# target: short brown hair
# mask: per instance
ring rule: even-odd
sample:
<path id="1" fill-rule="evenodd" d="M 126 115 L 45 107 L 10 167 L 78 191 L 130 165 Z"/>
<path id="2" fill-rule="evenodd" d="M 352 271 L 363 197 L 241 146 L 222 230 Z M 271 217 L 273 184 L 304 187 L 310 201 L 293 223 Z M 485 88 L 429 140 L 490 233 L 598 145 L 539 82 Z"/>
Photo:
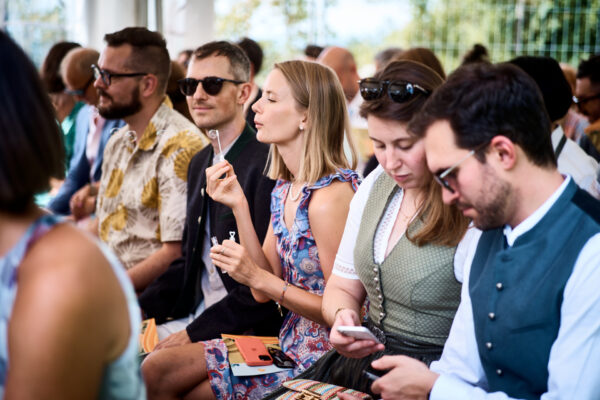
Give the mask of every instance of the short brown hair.
<path id="1" fill-rule="evenodd" d="M 230 72 L 236 80 L 247 82 L 250 77 L 250 61 L 247 55 L 242 48 L 235 44 L 225 41 L 212 41 L 214 42 L 209 42 L 197 48 L 194 52 L 193 59 L 204 59 L 214 55 L 226 57 L 229 61 L 230 67 Z"/>
<path id="2" fill-rule="evenodd" d="M 415 47 L 402 52 L 393 59 L 396 60 L 411 60 L 425 65 L 432 69 L 442 77 L 440 78 L 446 79 L 446 75 L 443 67 L 440 61 L 437 57 L 433 51 L 427 48 L 419 47 Z"/>
<path id="3" fill-rule="evenodd" d="M 109 47 L 118 47 L 125 44 L 132 46 L 132 52 L 130 57 L 127 61 L 127 66 L 135 72 L 139 72 L 150 73 L 156 75 L 158 79 L 158 92 L 164 94 L 166 90 L 171 67 L 170 58 L 164 37 L 158 32 L 151 31 L 143 27 L 128 27 L 116 32 L 104 35 L 104 39 Z"/>

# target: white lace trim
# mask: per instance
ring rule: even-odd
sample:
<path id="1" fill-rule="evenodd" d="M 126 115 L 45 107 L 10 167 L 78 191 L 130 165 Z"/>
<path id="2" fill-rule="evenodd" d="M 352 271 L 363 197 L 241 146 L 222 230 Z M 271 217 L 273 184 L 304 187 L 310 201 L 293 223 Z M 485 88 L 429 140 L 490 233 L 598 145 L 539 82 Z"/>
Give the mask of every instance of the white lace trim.
<path id="1" fill-rule="evenodd" d="M 342 277 L 347 279 L 356 280 L 360 279 L 358 275 L 356 273 L 355 269 L 353 265 L 343 265 L 336 261 L 333 268 L 332 274 Z"/>
<path id="2" fill-rule="evenodd" d="M 394 224 L 397 218 L 403 198 L 403 190 L 401 189 L 396 192 L 385 211 L 383 216 L 376 231 L 374 242 L 374 259 L 376 263 L 381 264 L 385 259 L 385 254 Z"/>

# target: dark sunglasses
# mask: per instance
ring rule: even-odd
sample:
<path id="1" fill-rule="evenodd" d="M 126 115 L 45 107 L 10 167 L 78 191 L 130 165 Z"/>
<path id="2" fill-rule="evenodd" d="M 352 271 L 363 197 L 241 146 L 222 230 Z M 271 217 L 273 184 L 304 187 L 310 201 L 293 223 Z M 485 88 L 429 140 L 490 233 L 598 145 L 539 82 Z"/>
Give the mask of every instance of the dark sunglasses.
<path id="1" fill-rule="evenodd" d="M 368 101 L 378 99 L 387 92 L 388 95 L 392 101 L 400 103 L 408 101 L 413 95 L 420 93 L 427 95 L 430 95 L 429 91 L 417 84 L 400 81 L 382 81 L 372 78 L 367 78 L 358 81 L 361 95 L 363 99 Z"/>
<path id="2" fill-rule="evenodd" d="M 203 90 L 209 95 L 212 96 L 216 96 L 221 90 L 223 86 L 224 82 L 230 82 L 235 84 L 239 84 L 246 83 L 243 81 L 234 80 L 223 78 L 210 76 L 203 79 L 185 78 L 177 81 L 180 91 L 186 96 L 193 96 L 197 89 L 198 86 L 201 82 Z"/>
<path id="3" fill-rule="evenodd" d="M 74 96 L 83 96 L 87 90 L 90 85 L 94 82 L 96 78 L 95 78 L 93 74 L 92 76 L 86 83 L 83 88 L 79 89 L 69 90 L 71 89 L 64 89 L 64 93 Z"/>
<path id="4" fill-rule="evenodd" d="M 577 105 L 580 110 L 582 106 L 589 101 L 594 100 L 592 99 L 600 98 L 600 93 L 586 97 L 579 97 L 579 98 L 575 96 L 572 97 L 573 102 Z"/>
<path id="5" fill-rule="evenodd" d="M 97 79 L 101 78 L 103 82 L 107 87 L 111 85 L 112 78 L 125 77 L 129 77 L 144 76 L 149 74 L 147 73 L 140 72 L 136 73 L 116 73 L 108 72 L 107 70 L 101 69 L 96 65 L 92 64 L 91 67 L 94 73 L 94 77 L 97 81 Z"/>

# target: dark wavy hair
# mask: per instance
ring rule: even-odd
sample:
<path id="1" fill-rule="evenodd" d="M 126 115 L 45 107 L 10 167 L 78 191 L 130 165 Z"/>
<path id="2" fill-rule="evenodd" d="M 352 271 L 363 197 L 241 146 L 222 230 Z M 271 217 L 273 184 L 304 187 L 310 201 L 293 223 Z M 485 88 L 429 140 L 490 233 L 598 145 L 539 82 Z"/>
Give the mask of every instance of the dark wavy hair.
<path id="1" fill-rule="evenodd" d="M 448 121 L 454 133 L 457 146 L 464 149 L 473 149 L 490 141 L 494 136 L 503 135 L 521 147 L 531 162 L 539 166 L 556 166 L 556 161 L 551 142 L 551 123 L 540 90 L 535 81 L 520 68 L 509 63 L 495 64 L 476 63 L 460 67 L 450 76 L 445 84 L 437 90 L 423 108 L 421 118 L 412 120 L 408 128 L 419 136 L 424 136 L 428 128 L 437 121 L 443 120 Z M 485 162 L 485 153 L 479 150 L 474 156 L 481 162 Z"/>
<path id="2" fill-rule="evenodd" d="M 18 45 L 5 33 L 0 30 L 0 53 L 8 62 L 0 62 L 0 211 L 16 214 L 25 212 L 33 203 L 34 194 L 48 190 L 50 177 L 62 178 L 64 174 L 64 160 L 65 154 L 62 135 L 54 116 L 54 110 L 36 69 L 32 62 Z"/>

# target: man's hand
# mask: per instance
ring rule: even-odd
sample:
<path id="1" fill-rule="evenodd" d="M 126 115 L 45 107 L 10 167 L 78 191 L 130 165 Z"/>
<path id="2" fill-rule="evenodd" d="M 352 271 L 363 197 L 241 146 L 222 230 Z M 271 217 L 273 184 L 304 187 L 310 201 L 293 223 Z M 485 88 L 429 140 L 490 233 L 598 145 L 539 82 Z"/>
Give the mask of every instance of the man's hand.
<path id="1" fill-rule="evenodd" d="M 372 367 L 379 370 L 391 370 L 374 382 L 371 388 L 373 393 L 380 394 L 382 398 L 386 399 L 401 400 L 427 400 L 433 386 L 439 375 L 431 370 L 423 363 L 412 358 L 403 355 L 399 356 L 385 356 L 372 362 Z"/>
<path id="2" fill-rule="evenodd" d="M 72 214 L 76 221 L 84 218 L 92 214 L 95 210 L 96 198 L 97 191 L 92 185 L 88 184 L 80 189 L 76 192 L 72 196 L 69 203 Z"/>
<path id="3" fill-rule="evenodd" d="M 184 330 L 174 333 L 165 338 L 159 342 L 156 346 L 154 350 L 165 349 L 163 348 L 174 347 L 192 343 L 186 330 Z"/>

